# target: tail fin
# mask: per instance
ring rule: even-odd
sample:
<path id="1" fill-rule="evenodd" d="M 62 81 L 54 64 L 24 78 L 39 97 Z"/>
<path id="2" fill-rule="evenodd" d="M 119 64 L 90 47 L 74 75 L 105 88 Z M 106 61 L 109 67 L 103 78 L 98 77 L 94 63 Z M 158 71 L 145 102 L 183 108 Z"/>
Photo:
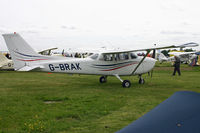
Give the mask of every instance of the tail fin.
<path id="1" fill-rule="evenodd" d="M 15 70 L 21 70 L 19 69 L 25 70 L 22 68 L 29 66 L 29 64 L 34 64 L 34 65 L 38 64 L 40 60 L 45 60 L 47 59 L 42 59 L 43 56 L 40 55 L 34 51 L 20 35 L 16 33 L 12 34 L 3 34 L 3 36 L 9 51 L 11 55 L 12 59 L 14 62 L 14 66 Z"/>

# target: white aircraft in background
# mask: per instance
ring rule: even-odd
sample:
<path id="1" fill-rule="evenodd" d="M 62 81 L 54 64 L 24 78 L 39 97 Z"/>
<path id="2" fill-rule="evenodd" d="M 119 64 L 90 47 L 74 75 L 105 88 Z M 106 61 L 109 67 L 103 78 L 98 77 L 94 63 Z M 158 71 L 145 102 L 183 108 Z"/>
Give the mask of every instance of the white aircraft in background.
<path id="1" fill-rule="evenodd" d="M 3 70 L 14 70 L 13 63 L 13 61 L 9 59 L 4 55 L 1 53 L 0 54 L 0 69 Z"/>
<path id="2" fill-rule="evenodd" d="M 16 33 L 12 34 L 3 34 L 5 41 L 12 58 L 14 62 L 14 69 L 18 71 L 36 71 L 55 72 L 59 72 L 73 74 L 86 74 L 101 75 L 100 79 L 100 83 L 105 83 L 107 80 L 107 76 L 114 76 L 118 78 L 122 83 L 122 87 L 130 87 L 132 83 L 128 80 L 121 80 L 120 76 L 128 75 L 130 76 L 135 75 L 139 75 L 139 83 L 142 84 L 144 83 L 144 79 L 142 78 L 142 74 L 150 72 L 155 66 L 156 60 L 147 56 L 150 52 L 152 50 L 168 48 L 176 48 L 182 46 L 180 45 L 178 46 L 174 45 L 163 47 L 154 48 L 146 49 L 128 50 L 124 51 L 108 51 L 99 53 L 95 53 L 87 58 L 69 58 L 65 57 L 47 56 L 41 55 L 35 52 L 19 34 Z M 139 57 L 133 53 L 137 51 L 147 51 L 146 56 L 143 57 Z M 190 43 L 192 44 L 199 45 L 194 43 Z M 188 45 L 187 43 L 183 45 Z"/>
<path id="3" fill-rule="evenodd" d="M 181 62 L 188 63 L 192 62 L 190 61 L 196 58 L 197 57 L 196 52 L 169 52 L 168 54 L 173 56 L 167 57 L 162 53 L 157 53 L 158 55 L 158 57 L 157 57 L 160 63 L 165 62 L 170 62 L 175 61 L 175 60 L 174 56 L 178 56 L 180 58 Z"/>
<path id="4" fill-rule="evenodd" d="M 191 63 L 191 60 L 195 59 L 196 58 L 197 58 L 196 52 L 170 52 L 167 54 L 172 55 L 174 55 L 169 58 L 174 58 L 174 56 L 178 56 L 180 58 L 181 62 L 187 63 Z"/>

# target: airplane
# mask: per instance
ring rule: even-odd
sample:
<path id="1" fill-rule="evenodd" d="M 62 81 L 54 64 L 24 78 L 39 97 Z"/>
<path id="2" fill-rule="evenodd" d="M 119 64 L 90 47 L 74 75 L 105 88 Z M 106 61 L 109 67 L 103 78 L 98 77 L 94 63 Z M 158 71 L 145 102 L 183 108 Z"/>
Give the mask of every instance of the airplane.
<path id="1" fill-rule="evenodd" d="M 154 51 L 157 49 L 174 48 L 181 47 L 178 45 L 173 45 L 162 47 L 143 49 L 128 50 L 116 51 L 108 51 L 97 53 L 95 53 L 90 56 L 86 58 L 71 58 L 63 57 L 49 56 L 41 55 L 34 51 L 28 44 L 18 33 L 14 32 L 14 34 L 3 34 L 3 36 L 9 51 L 14 62 L 14 69 L 18 71 L 37 71 L 52 72 L 56 72 L 72 74 L 84 74 L 97 75 L 101 75 L 99 80 L 101 84 L 107 82 L 107 76 L 114 76 L 120 80 L 124 88 L 128 88 L 131 86 L 131 82 L 128 80 L 121 80 L 120 76 L 130 75 L 129 76 L 135 75 L 139 75 L 139 84 L 144 84 L 144 80 L 141 75 L 150 72 L 154 67 L 157 60 L 146 56 L 153 50 Z M 138 57 L 134 52 L 138 51 L 147 51 L 145 57 Z M 199 45 L 196 43 L 189 43 L 192 45 Z M 187 43 L 182 45 L 188 45 Z"/>
<path id="2" fill-rule="evenodd" d="M 170 52 L 167 54 L 171 55 L 170 57 L 166 57 L 163 53 L 157 53 L 159 62 L 161 63 L 166 62 L 171 62 L 175 61 L 175 58 L 173 57 L 178 56 L 180 58 L 181 62 L 189 64 L 190 63 L 192 62 L 190 61 L 194 59 L 198 57 L 197 56 L 196 53 L 198 52 Z"/>
<path id="3" fill-rule="evenodd" d="M 175 57 L 173 56 L 178 56 L 180 58 L 181 62 L 183 62 L 189 64 L 191 61 L 192 60 L 196 58 L 197 58 L 196 52 L 177 52 L 173 51 L 175 52 L 170 52 L 167 54 L 172 55 L 170 58 L 174 57 L 173 58 Z"/>
<path id="4" fill-rule="evenodd" d="M 13 61 L 9 59 L 4 55 L 1 53 L 0 54 L 0 70 L 14 70 L 13 63 Z"/>

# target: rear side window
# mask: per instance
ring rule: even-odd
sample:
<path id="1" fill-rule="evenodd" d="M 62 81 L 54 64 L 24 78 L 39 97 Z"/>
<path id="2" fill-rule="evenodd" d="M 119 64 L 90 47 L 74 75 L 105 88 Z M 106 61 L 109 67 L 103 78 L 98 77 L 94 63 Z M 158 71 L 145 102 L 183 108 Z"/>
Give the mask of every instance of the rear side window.
<path id="1" fill-rule="evenodd" d="M 130 53 L 131 59 L 136 59 L 137 57 L 137 55 L 133 53 Z"/>

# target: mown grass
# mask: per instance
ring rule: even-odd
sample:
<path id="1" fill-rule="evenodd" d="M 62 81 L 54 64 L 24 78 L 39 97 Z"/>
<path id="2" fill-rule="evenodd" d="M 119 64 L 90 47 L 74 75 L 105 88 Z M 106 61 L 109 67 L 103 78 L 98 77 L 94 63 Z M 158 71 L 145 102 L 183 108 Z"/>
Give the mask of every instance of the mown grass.
<path id="1" fill-rule="evenodd" d="M 171 76 L 173 69 L 168 63 L 164 64 L 157 64 L 153 74 L 153 79 L 146 75 L 143 76 L 146 81 L 144 85 L 139 85 L 137 76 L 123 77 L 121 78 L 131 80 L 132 84 L 131 88 L 122 88 L 120 82 L 114 77 L 108 77 L 108 82 L 104 84 L 99 84 L 99 76 L 85 75 L 71 75 L 55 73 L 51 74 L 40 72 L 14 72 L 0 71 L 0 132 L 4 133 L 14 133 L 16 132 L 25 133 L 29 132 L 34 133 L 42 132 L 51 133 L 110 133 L 115 132 L 137 119 L 150 110 L 169 97 L 175 92 L 185 90 L 200 92 L 200 87 L 199 83 L 200 79 L 200 68 L 198 67 L 190 68 L 185 65 L 182 65 L 182 76 Z"/>

